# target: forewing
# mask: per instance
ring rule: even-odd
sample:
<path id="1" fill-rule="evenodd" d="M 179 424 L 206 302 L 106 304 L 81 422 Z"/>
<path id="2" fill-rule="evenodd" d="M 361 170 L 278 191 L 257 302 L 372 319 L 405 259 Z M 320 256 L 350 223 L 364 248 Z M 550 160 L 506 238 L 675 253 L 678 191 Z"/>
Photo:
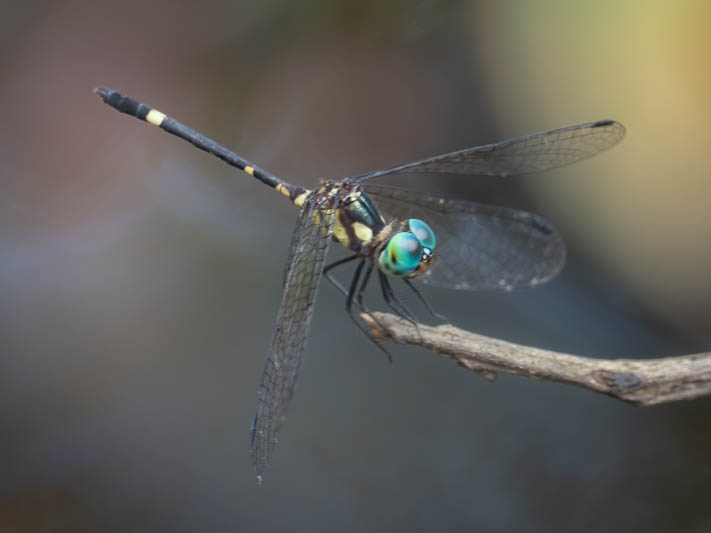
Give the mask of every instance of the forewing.
<path id="1" fill-rule="evenodd" d="M 369 183 L 362 186 L 386 220 L 416 218 L 424 220 L 435 231 L 436 243 L 434 263 L 426 273 L 417 278 L 431 285 L 461 290 L 498 289 L 510 290 L 516 288 L 533 286 L 548 281 L 558 273 L 565 262 L 566 252 L 564 242 L 555 228 L 544 218 L 534 214 L 510 208 L 487 205 L 461 200 L 453 200 L 432 194 Z"/>
<path id="2" fill-rule="evenodd" d="M 615 145 L 624 137 L 625 129 L 622 124 L 609 120 L 602 120 L 533 134 L 496 143 L 466 149 L 421 160 L 366 174 L 353 178 L 358 181 L 366 180 L 390 174 L 416 172 L 446 173 L 476 175 L 494 175 L 503 176 L 536 172 L 568 165 L 583 159 L 591 157 Z"/>
<path id="3" fill-rule="evenodd" d="M 251 430 L 251 454 L 254 467 L 260 481 L 263 472 L 268 464 L 277 441 L 278 432 L 286 416 L 288 404 L 294 392 L 300 365 L 310 327 L 316 295 L 335 221 L 333 198 L 326 198 L 320 204 L 313 194 L 301 210 L 293 235 L 284 280 L 283 294 L 271 347 L 268 354 L 258 393 L 256 413 Z"/>

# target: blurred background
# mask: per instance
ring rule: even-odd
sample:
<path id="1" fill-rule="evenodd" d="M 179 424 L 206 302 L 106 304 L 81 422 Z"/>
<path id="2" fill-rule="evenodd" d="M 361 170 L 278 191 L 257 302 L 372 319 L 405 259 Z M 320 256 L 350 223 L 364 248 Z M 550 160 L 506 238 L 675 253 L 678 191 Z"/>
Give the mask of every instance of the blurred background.
<path id="1" fill-rule="evenodd" d="M 535 211 L 554 222 L 569 243 L 569 264 L 549 285 L 512 293 L 463 293 L 425 288 L 431 303 L 458 327 L 519 343 L 594 357 L 659 357 L 711 350 L 711 179 L 708 174 L 711 104 L 711 3 L 700 1 L 599 2 L 327 1 L 99 2 L 4 2 L 0 8 L 0 220 L 0 349 L 0 531 L 527 531 L 711 531 L 711 399 L 641 409 L 567 386 L 501 375 L 493 384 L 415 347 L 392 346 L 392 366 L 346 318 L 343 298 L 327 284 L 322 287 L 298 391 L 263 486 L 257 486 L 248 455 L 250 420 L 279 301 L 284 264 L 296 212 L 283 198 L 252 179 L 158 130 L 107 108 L 90 91 L 97 85 L 109 86 L 158 107 L 288 181 L 313 188 L 321 178 L 351 175 L 435 154 L 580 122 L 611 118 L 626 124 L 628 135 L 620 145 L 592 160 L 554 172 L 511 179 L 418 176 L 406 181 L 412 187 Z"/>

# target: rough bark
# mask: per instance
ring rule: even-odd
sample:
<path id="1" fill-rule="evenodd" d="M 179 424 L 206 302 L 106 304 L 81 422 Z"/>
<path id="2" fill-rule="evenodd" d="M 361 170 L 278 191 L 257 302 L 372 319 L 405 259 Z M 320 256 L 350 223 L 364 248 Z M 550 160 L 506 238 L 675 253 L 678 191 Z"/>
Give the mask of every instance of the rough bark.
<path id="1" fill-rule="evenodd" d="M 449 325 L 429 326 L 418 324 L 417 328 L 410 323 L 391 314 L 373 313 L 378 322 L 387 328 L 392 337 L 367 314 L 360 315 L 376 337 L 421 346 L 430 350 L 437 355 L 453 359 L 461 366 L 475 372 L 488 381 L 493 381 L 499 371 L 531 378 L 567 383 L 638 405 L 650 405 L 711 395 L 711 353 L 706 353 L 650 359 L 596 359 L 524 346 L 468 332 Z"/>

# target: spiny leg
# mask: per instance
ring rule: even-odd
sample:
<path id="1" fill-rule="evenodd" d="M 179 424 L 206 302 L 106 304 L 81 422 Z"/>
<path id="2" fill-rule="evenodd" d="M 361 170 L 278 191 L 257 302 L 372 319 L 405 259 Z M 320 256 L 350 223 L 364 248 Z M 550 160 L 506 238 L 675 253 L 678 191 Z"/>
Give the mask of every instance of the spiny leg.
<path id="1" fill-rule="evenodd" d="M 401 344 L 404 343 L 396 338 L 391 330 L 381 322 L 368 310 L 363 301 L 364 297 L 364 293 L 374 268 L 374 263 L 371 262 L 368 267 L 362 281 L 356 296 L 356 300 L 361 309 L 369 315 L 372 320 L 394 340 Z"/>
<path id="2" fill-rule="evenodd" d="M 367 327 L 363 325 L 354 311 L 353 304 L 354 296 L 357 290 L 363 267 L 365 263 L 365 259 L 362 259 L 355 271 L 346 300 L 346 309 L 348 314 L 361 331 L 387 356 L 390 363 L 392 363 L 392 356 L 378 341 L 370 332 Z M 365 312 L 394 339 L 395 338 L 388 329 L 383 327 L 371 314 L 367 309 L 360 308 Z"/>
<path id="3" fill-rule="evenodd" d="M 342 294 L 348 298 L 351 293 L 336 279 L 329 273 L 330 270 L 336 267 L 347 263 L 361 257 L 359 254 L 354 254 L 330 264 L 324 268 L 323 273 L 331 284 L 339 290 Z M 371 319 L 389 335 L 394 338 L 392 332 L 374 316 L 363 302 L 362 293 L 372 270 L 372 264 L 368 271 L 359 291 L 358 291 L 361 296 L 356 301 L 361 311 L 369 315 Z M 350 310 L 350 305 L 347 299 L 347 310 Z"/>
<path id="4" fill-rule="evenodd" d="M 392 362 L 391 354 L 376 340 L 355 314 L 352 307 L 353 297 L 365 258 L 357 268 L 351 283 L 351 291 L 347 290 L 341 283 L 330 274 L 330 270 L 336 267 L 352 261 L 362 256 L 355 254 L 334 262 L 324 267 L 323 272 L 327 280 L 343 294 L 346 296 L 346 309 L 350 317 L 356 324 L 360 330 L 378 346 L 387 356 L 390 362 Z M 390 337 L 400 343 L 396 338 L 391 330 L 377 319 L 363 303 L 362 293 L 372 270 L 372 264 L 358 292 L 360 297 L 355 300 L 360 310 L 368 315 L 375 323 L 379 327 Z"/>
<path id="5" fill-rule="evenodd" d="M 385 274 L 379 271 L 379 276 L 382 294 L 385 301 L 390 308 L 400 317 L 411 323 L 417 328 L 417 322 L 416 318 L 408 308 L 397 299 L 393 291 Z"/>
<path id="6" fill-rule="evenodd" d="M 407 278 L 403 278 L 403 280 L 406 284 L 415 293 L 422 304 L 423 304 L 430 314 L 439 319 L 448 322 L 448 319 L 444 316 L 434 311 L 431 305 L 417 287 Z"/>
<path id="7" fill-rule="evenodd" d="M 348 292 L 342 284 L 329 273 L 330 270 L 336 267 L 347 263 L 361 257 L 359 254 L 354 254 L 340 260 L 334 262 L 324 267 L 323 274 L 331 284 L 339 290 L 344 296 L 348 296 Z"/>
<path id="8" fill-rule="evenodd" d="M 370 262 L 357 293 L 356 300 L 358 304 L 361 308 L 365 309 L 365 306 L 363 302 L 364 296 L 364 292 L 366 288 L 374 267 L 374 263 Z"/>
<path id="9" fill-rule="evenodd" d="M 374 263 L 371 261 L 368 265 L 367 269 L 360 283 L 360 286 L 355 293 L 355 286 L 352 286 L 349 295 L 352 303 L 355 294 L 355 300 L 360 310 L 368 315 L 391 339 L 400 344 L 405 343 L 397 338 L 391 330 L 373 315 L 364 303 L 364 292 L 368 283 L 374 267 Z M 387 353 L 390 362 L 392 363 L 392 359 L 387 350 L 382 350 Z M 371 337 L 370 333 L 367 334 Z"/>
<path id="10" fill-rule="evenodd" d="M 352 305 L 355 293 L 358 287 L 358 285 L 361 275 L 363 267 L 365 264 L 365 259 L 362 257 L 360 262 L 356 268 L 355 272 L 351 281 L 351 284 L 347 294 L 346 303 L 346 309 L 351 316 L 352 314 Z"/>
<path id="11" fill-rule="evenodd" d="M 390 329 L 383 324 L 373 315 L 368 311 L 363 301 L 364 297 L 364 293 L 372 273 L 374 267 L 374 263 L 370 262 L 361 282 L 356 295 L 356 301 L 359 307 L 365 311 L 378 326 L 382 329 L 394 340 L 399 343 L 402 343 L 394 335 Z M 389 362 L 392 364 L 393 360 L 391 354 L 386 350 L 384 350 L 388 357 Z M 370 333 L 367 334 L 371 337 Z"/>

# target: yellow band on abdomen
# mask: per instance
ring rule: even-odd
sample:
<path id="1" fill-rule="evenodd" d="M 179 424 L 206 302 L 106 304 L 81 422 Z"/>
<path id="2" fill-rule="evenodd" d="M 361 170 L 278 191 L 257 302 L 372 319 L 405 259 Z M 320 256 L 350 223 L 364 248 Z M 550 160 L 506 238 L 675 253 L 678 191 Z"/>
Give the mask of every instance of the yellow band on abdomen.
<path id="1" fill-rule="evenodd" d="M 146 121 L 151 124 L 155 126 L 160 127 L 162 123 L 166 117 L 166 115 L 159 111 L 155 109 L 151 109 L 146 116 Z"/>

